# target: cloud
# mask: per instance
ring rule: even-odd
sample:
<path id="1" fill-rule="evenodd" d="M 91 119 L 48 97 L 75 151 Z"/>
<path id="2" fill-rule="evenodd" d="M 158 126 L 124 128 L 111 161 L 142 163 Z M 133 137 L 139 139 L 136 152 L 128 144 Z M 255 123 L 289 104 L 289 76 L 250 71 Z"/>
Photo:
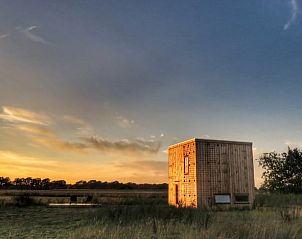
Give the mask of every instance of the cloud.
<path id="1" fill-rule="evenodd" d="M 68 115 L 64 115 L 66 116 L 63 116 L 63 119 L 70 123 L 77 125 L 81 127 L 88 127 L 89 125 L 88 123 L 83 120 L 73 116 Z"/>
<path id="2" fill-rule="evenodd" d="M 52 149 L 64 151 L 70 151 L 74 152 L 85 153 L 88 146 L 87 144 L 81 142 L 69 141 L 62 139 L 58 136 L 56 132 L 49 128 L 35 125 L 17 125 L 13 127 L 18 130 L 26 133 L 29 138 L 35 143 L 41 146 L 43 146 L 47 148 Z"/>
<path id="3" fill-rule="evenodd" d="M 26 28 L 18 27 L 16 28 L 19 32 L 24 34 L 27 38 L 34 42 L 43 44 L 47 45 L 50 44 L 50 43 L 40 36 L 32 32 L 40 27 L 34 25 L 32 26 L 30 26 Z"/>
<path id="4" fill-rule="evenodd" d="M 287 30 L 294 22 L 295 21 L 299 11 L 299 6 L 298 8 L 297 0 L 290 0 L 291 10 L 291 16 L 285 25 L 284 24 L 283 30 Z"/>
<path id="5" fill-rule="evenodd" d="M 133 120 L 131 120 L 119 115 L 117 115 L 116 120 L 117 120 L 117 124 L 122 128 L 129 128 L 136 122 Z"/>
<path id="6" fill-rule="evenodd" d="M 14 32 L 12 32 L 13 35 L 13 33 L 17 32 L 22 34 L 29 39 L 34 42 L 39 43 L 46 45 L 48 45 L 51 43 L 47 41 L 42 37 L 32 32 L 36 29 L 40 28 L 39 26 L 33 25 L 25 28 L 24 28 L 20 26 L 16 27 Z M 3 39 L 9 37 L 11 34 L 7 33 L 0 35 L 0 39 Z"/>
<path id="7" fill-rule="evenodd" d="M 63 116 L 63 118 L 66 122 L 67 122 L 71 124 L 76 126 L 78 132 L 77 133 L 78 135 L 82 135 L 82 136 L 90 134 L 92 134 L 92 132 L 93 130 L 91 125 L 87 122 L 79 118 L 73 116 L 67 115 Z"/>
<path id="8" fill-rule="evenodd" d="M 8 37 L 10 35 L 8 34 L 2 34 L 1 36 L 0 34 L 0 39 L 3 39 Z"/>
<path id="9" fill-rule="evenodd" d="M 33 125 L 16 125 L 15 128 L 26 133 L 32 134 L 35 135 L 45 136 L 50 137 L 54 137 L 55 135 L 55 134 L 51 129 L 44 127 Z"/>
<path id="10" fill-rule="evenodd" d="M 158 152 L 160 147 L 160 142 L 150 141 L 145 141 L 137 139 L 133 140 L 125 139 L 114 141 L 109 140 L 94 136 L 90 137 L 82 137 L 81 140 L 83 141 L 67 141 L 58 137 L 57 135 L 52 135 L 54 136 L 38 137 L 36 136 L 31 139 L 38 144 L 48 148 L 57 150 L 74 152 L 85 153 L 89 152 L 89 150 L 95 150 L 103 152 L 114 153 L 143 153 L 154 154 Z"/>
<path id="11" fill-rule="evenodd" d="M 91 136 L 92 127 L 86 122 L 78 118 L 71 116 L 64 116 L 63 119 L 68 122 L 78 127 L 77 129 L 85 131 L 86 134 L 73 140 L 66 140 L 60 137 L 58 133 L 50 127 L 51 123 L 55 124 L 57 122 L 51 122 L 50 118 L 46 115 L 33 112 L 25 109 L 13 107 L 4 106 L 2 115 L 0 113 L 0 119 L 13 123 L 9 127 L 22 132 L 35 144 L 51 149 L 65 151 L 85 153 L 91 150 L 95 150 L 104 152 L 119 153 L 147 153 L 151 154 L 159 152 L 160 146 L 160 142 L 153 139 L 147 140 L 142 138 L 130 139 L 123 139 L 114 141 L 95 136 Z M 86 135 L 90 132 L 89 136 Z"/>
<path id="12" fill-rule="evenodd" d="M 37 26 L 31 26 L 26 29 L 29 31 L 33 30 L 39 27 Z"/>
<path id="13" fill-rule="evenodd" d="M 51 121 L 50 118 L 43 114 L 36 113 L 22 108 L 19 108 L 7 106 L 3 106 L 2 109 L 3 113 L 0 113 L 0 119 L 10 122 L 15 123 L 27 123 L 41 125 L 49 125 Z"/>
<path id="14" fill-rule="evenodd" d="M 15 129 L 23 132 L 27 134 L 31 141 L 39 145 L 47 148 L 52 149 L 63 151 L 75 152 L 82 153 L 86 153 L 90 150 L 96 150 L 106 152 L 115 152 L 143 153 L 141 152 L 150 153 L 157 153 L 160 147 L 160 143 L 153 140 L 136 139 L 134 140 L 125 139 L 114 141 L 112 141 L 94 136 L 90 137 L 85 136 L 81 137 L 77 140 L 69 141 L 63 139 L 53 130 L 46 126 L 31 124 L 18 124 L 10 126 Z"/>
<path id="15" fill-rule="evenodd" d="M 4 106 L 2 115 L 0 113 L 0 119 L 11 123 L 8 128 L 17 130 L 25 133 L 28 138 L 33 142 L 37 144 L 51 149 L 67 151 L 85 152 L 88 147 L 88 145 L 82 142 L 67 141 L 59 137 L 56 131 L 50 128 L 51 120 L 49 117 L 43 114 L 39 114 L 31 111 L 20 108 Z M 77 120 L 76 123 L 81 123 L 82 127 L 84 123 Z M 76 121 L 70 117 L 67 119 Z"/>
<path id="16" fill-rule="evenodd" d="M 149 141 L 141 139 L 137 139 L 133 140 L 125 139 L 116 141 L 112 141 L 101 138 L 94 137 L 90 137 L 85 139 L 92 147 L 98 150 L 106 152 L 107 151 L 112 152 L 112 151 L 136 153 L 140 152 L 143 153 L 157 153 L 159 150 L 160 146 L 160 142 L 153 141 L 153 140 Z"/>
<path id="17" fill-rule="evenodd" d="M 47 148 L 52 149 L 64 151 L 76 152 L 81 153 L 86 153 L 86 150 L 90 147 L 86 144 L 81 142 L 69 141 L 63 140 L 56 136 L 52 136 L 54 137 L 36 137 L 32 140 L 40 145 L 41 145 Z"/>

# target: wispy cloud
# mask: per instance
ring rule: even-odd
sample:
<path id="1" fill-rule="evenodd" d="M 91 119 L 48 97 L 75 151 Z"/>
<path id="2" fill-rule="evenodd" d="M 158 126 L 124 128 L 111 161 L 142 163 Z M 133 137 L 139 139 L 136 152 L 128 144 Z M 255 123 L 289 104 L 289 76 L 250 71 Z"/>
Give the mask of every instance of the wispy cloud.
<path id="1" fill-rule="evenodd" d="M 43 136 L 52 137 L 56 134 L 50 129 L 45 127 L 34 125 L 16 125 L 15 128 L 26 133 L 34 135 Z"/>
<path id="2" fill-rule="evenodd" d="M 53 123 L 49 116 L 41 113 L 37 113 L 26 109 L 14 107 L 6 106 L 2 106 L 3 111 L 0 115 L 0 119 L 10 123 L 8 126 L 9 128 L 23 132 L 30 140 L 36 144 L 52 149 L 58 150 L 79 152 L 83 153 L 88 146 L 87 144 L 80 142 L 68 141 L 60 138 L 55 130 L 50 128 L 50 124 Z M 70 117 L 65 118 L 74 123 L 79 124 L 83 127 L 88 127 L 85 122 L 75 118 Z"/>
<path id="3" fill-rule="evenodd" d="M 54 149 L 56 150 L 73 152 L 82 153 L 86 153 L 86 150 L 90 147 L 86 144 L 81 142 L 71 141 L 67 141 L 60 138 L 56 135 L 55 135 L 51 137 L 36 137 L 32 140 L 40 145 L 50 149 Z"/>
<path id="4" fill-rule="evenodd" d="M 291 16 L 287 22 L 284 26 L 283 29 L 286 30 L 293 24 L 297 17 L 299 11 L 299 7 L 297 3 L 297 0 L 290 0 L 291 10 Z"/>
<path id="5" fill-rule="evenodd" d="M 130 128 L 135 122 L 136 121 L 127 118 L 123 116 L 117 114 L 116 119 L 118 125 L 122 128 Z"/>
<path id="6" fill-rule="evenodd" d="M 31 25 L 33 26 L 25 27 L 25 28 L 20 26 L 16 27 L 15 30 L 10 33 L 5 33 L 0 35 L 0 39 L 2 39 L 6 38 L 15 33 L 20 33 L 30 40 L 34 42 L 46 45 L 50 45 L 50 42 L 49 42 L 39 35 L 33 32 L 37 31 L 40 27 L 35 25 Z"/>
<path id="7" fill-rule="evenodd" d="M 66 116 L 63 116 L 64 121 L 71 124 L 75 126 L 77 130 L 77 134 L 81 136 L 85 136 L 90 135 L 92 134 L 93 130 L 92 126 L 87 122 L 77 117 L 68 115 L 64 115 Z"/>
<path id="8" fill-rule="evenodd" d="M 62 117 L 64 118 L 63 119 L 70 123 L 77 125 L 80 127 L 89 127 L 89 124 L 83 120 L 74 116 L 66 115 Z"/>
<path id="9" fill-rule="evenodd" d="M 61 138 L 57 134 L 51 135 L 40 135 L 35 134 L 32 138 L 32 141 L 38 144 L 47 148 L 56 150 L 72 152 L 83 153 L 88 153 L 94 150 L 107 153 L 122 154 L 127 153 L 134 154 L 143 153 L 150 154 L 154 154 L 158 152 L 160 147 L 160 142 L 152 141 L 144 141 L 136 139 L 135 140 L 125 139 L 114 141 L 109 140 L 94 136 L 81 138 L 81 140 L 68 141 Z"/>
<path id="10" fill-rule="evenodd" d="M 31 111 L 26 109 L 6 106 L 4 106 L 2 115 L 0 113 L 0 119 L 10 122 L 9 127 L 20 132 L 23 132 L 34 144 L 55 150 L 84 153 L 94 150 L 111 153 L 144 153 L 153 154 L 158 152 L 161 144 L 153 138 L 146 140 L 142 138 L 131 139 L 111 140 L 96 136 L 92 136 L 92 126 L 83 120 L 73 116 L 63 116 L 64 121 L 76 126 L 78 130 L 84 130 L 85 134 L 78 135 L 69 135 L 67 138 L 72 140 L 67 140 L 61 137 L 61 135 L 54 129 L 58 126 L 53 117 L 51 120 L 49 116 Z"/>
<path id="11" fill-rule="evenodd" d="M 158 142 L 153 140 L 147 141 L 149 140 L 137 139 L 132 140 L 128 139 L 125 139 L 114 141 L 107 140 L 102 138 L 92 137 L 84 139 L 92 146 L 92 147 L 101 151 L 105 151 L 112 152 L 112 151 L 136 153 L 138 152 L 145 153 L 157 153 L 159 150 L 160 146 L 160 142 Z"/>
<path id="12" fill-rule="evenodd" d="M 21 33 L 26 37 L 32 41 L 38 43 L 44 44 L 46 45 L 51 44 L 42 37 L 35 33 L 34 34 L 35 30 L 39 28 L 39 26 L 38 26 L 35 25 L 24 28 L 22 27 L 17 27 L 16 30 Z"/>
<path id="13" fill-rule="evenodd" d="M 8 37 L 10 35 L 8 34 L 1 34 L 0 37 L 0 39 L 3 39 Z"/>
<path id="14" fill-rule="evenodd" d="M 51 121 L 50 118 L 43 114 L 36 113 L 28 110 L 26 109 L 14 107 L 7 106 L 3 106 L 2 109 L 2 113 L 0 113 L 0 119 L 11 122 L 18 123 L 27 123 L 41 125 L 49 125 Z"/>

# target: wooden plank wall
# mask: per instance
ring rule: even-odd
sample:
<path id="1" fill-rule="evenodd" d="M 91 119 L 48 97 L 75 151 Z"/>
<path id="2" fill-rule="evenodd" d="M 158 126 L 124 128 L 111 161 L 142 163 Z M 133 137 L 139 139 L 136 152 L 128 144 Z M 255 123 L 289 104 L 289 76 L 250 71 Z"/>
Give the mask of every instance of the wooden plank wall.
<path id="1" fill-rule="evenodd" d="M 214 206 L 214 194 L 231 194 L 231 205 L 224 205 L 226 206 L 247 206 L 241 204 L 235 205 L 234 200 L 234 194 L 249 194 L 250 207 L 254 199 L 254 179 L 253 164 L 252 143 L 240 143 L 223 141 L 197 140 L 196 146 L 197 176 L 198 206 L 209 207 Z"/>
<path id="2" fill-rule="evenodd" d="M 168 201 L 170 205 L 178 206 L 191 207 L 197 207 L 197 193 L 196 170 L 196 148 L 195 139 L 169 147 L 168 152 L 168 181 L 169 185 L 168 194 Z M 184 174 L 184 159 L 186 156 L 189 157 L 189 171 L 188 175 Z M 179 203 L 180 204 L 176 205 L 176 196 L 175 185 L 178 185 L 179 195 L 178 193 Z"/>

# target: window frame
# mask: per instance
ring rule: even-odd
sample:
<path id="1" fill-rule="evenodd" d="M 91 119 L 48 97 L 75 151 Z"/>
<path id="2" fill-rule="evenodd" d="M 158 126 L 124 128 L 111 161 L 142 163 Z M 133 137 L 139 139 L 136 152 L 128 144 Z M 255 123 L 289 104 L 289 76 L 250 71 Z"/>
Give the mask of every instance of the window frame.
<path id="1" fill-rule="evenodd" d="M 248 204 L 250 203 L 249 198 L 249 194 L 247 193 L 234 193 L 234 203 L 237 204 Z M 238 201 L 236 197 L 247 197 L 247 201 L 240 201 L 240 200 Z"/>
<path id="2" fill-rule="evenodd" d="M 220 193 L 218 194 L 214 194 L 214 203 L 217 204 L 231 204 L 231 194 L 229 193 Z M 218 196 L 228 196 L 229 198 L 229 202 L 217 202 L 216 197 Z"/>
<path id="3" fill-rule="evenodd" d="M 184 175 L 188 175 L 189 173 L 189 165 L 190 165 L 189 161 L 189 157 L 190 156 L 186 155 L 184 157 Z"/>

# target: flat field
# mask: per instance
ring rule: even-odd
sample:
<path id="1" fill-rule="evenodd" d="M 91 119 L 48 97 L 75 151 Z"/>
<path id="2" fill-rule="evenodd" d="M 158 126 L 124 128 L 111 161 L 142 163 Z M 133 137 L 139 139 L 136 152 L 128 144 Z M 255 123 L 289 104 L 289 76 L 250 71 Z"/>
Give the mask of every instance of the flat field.
<path id="1" fill-rule="evenodd" d="M 110 197 L 108 202 L 97 208 L 51 208 L 41 205 L 18 206 L 3 204 L 0 208 L 0 238 L 140 238 L 190 238 L 200 238 L 239 239 L 252 238 L 267 239 L 302 238 L 302 217 L 301 213 L 302 201 L 302 195 L 281 195 L 259 194 L 257 197 L 254 210 L 208 211 L 197 209 L 175 209 L 167 206 L 165 193 L 136 195 L 135 199 L 125 197 L 116 202 L 112 203 L 113 194 L 106 192 Z M 115 191 L 117 198 L 126 193 Z"/>

